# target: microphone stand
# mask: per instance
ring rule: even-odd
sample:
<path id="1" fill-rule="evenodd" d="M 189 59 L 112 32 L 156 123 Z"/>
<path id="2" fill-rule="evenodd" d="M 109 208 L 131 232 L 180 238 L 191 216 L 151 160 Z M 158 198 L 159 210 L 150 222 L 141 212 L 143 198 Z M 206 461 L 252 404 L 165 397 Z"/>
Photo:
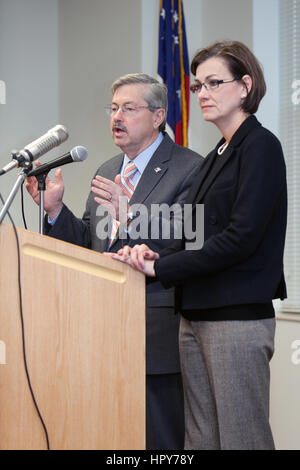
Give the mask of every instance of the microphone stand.
<path id="1" fill-rule="evenodd" d="M 45 173 L 36 176 L 36 178 L 38 182 L 38 189 L 40 193 L 39 216 L 39 233 L 43 235 L 44 233 L 44 192 L 46 188 L 46 180 L 49 170 L 46 170 Z"/>
<path id="2" fill-rule="evenodd" d="M 17 179 L 17 180 L 0 213 L 0 224 L 1 224 L 13 201 L 16 195 L 28 173 L 32 170 L 32 163 L 27 161 L 22 164 L 23 168 Z M 46 170 L 43 174 L 36 176 L 38 183 L 38 189 L 40 193 L 39 218 L 39 233 L 44 235 L 44 192 L 46 188 L 46 180 L 49 170 Z"/>
<path id="3" fill-rule="evenodd" d="M 27 174 L 32 168 L 32 163 L 27 161 L 22 164 L 23 168 L 21 172 L 18 176 L 17 180 L 14 186 L 13 187 L 11 192 L 7 199 L 7 200 L 2 209 L 0 213 L 0 224 L 1 224 L 13 201 Z"/>

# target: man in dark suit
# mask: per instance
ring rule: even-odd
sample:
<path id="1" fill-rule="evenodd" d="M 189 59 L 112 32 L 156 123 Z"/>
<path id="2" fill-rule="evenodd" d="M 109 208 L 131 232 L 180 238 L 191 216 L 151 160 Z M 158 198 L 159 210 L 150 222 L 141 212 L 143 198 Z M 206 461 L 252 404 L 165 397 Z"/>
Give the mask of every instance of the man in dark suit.
<path id="1" fill-rule="evenodd" d="M 115 251 L 127 244 L 133 246 L 137 243 L 147 243 L 154 250 L 158 251 L 171 245 L 175 235 L 176 214 L 170 211 L 168 221 L 171 236 L 162 233 L 158 229 L 163 217 L 157 210 L 159 205 L 164 204 L 177 210 L 182 207 L 195 173 L 199 170 L 202 160 L 199 155 L 174 143 L 165 132 L 167 105 L 167 94 L 166 87 L 147 75 L 141 74 L 133 74 L 122 77 L 114 82 L 112 89 L 112 104 L 108 107 L 112 136 L 116 145 L 120 147 L 123 152 L 100 166 L 94 177 L 85 212 L 82 219 L 76 218 L 62 202 L 63 184 L 60 169 L 56 173 L 56 182 L 48 181 L 48 191 L 45 195 L 45 206 L 49 219 L 46 219 L 46 233 L 51 236 L 99 251 Z M 182 449 L 184 436 L 183 397 L 178 348 L 178 338 L 179 316 L 175 314 L 174 291 L 164 289 L 158 281 L 147 285 L 146 298 L 146 405 L 147 409 L 146 422 L 147 428 L 146 433 L 147 449 Z M 38 195 L 34 181 L 29 181 L 27 187 L 32 196 L 37 201 Z M 125 201 L 122 212 L 120 201 Z"/>

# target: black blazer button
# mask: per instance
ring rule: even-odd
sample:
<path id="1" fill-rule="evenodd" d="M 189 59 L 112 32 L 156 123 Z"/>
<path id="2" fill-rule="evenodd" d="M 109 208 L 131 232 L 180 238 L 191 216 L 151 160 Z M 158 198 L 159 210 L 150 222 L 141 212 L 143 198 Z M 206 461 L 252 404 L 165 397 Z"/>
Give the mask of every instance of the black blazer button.
<path id="1" fill-rule="evenodd" d="M 211 215 L 209 219 L 210 220 L 210 224 L 215 225 L 217 222 L 217 217 L 215 215 Z"/>

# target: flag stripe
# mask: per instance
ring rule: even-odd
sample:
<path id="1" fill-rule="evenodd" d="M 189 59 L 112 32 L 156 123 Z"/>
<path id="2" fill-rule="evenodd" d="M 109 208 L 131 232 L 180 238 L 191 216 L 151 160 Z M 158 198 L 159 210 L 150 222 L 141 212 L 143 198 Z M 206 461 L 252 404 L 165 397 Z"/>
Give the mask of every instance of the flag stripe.
<path id="1" fill-rule="evenodd" d="M 187 111 L 186 100 L 185 79 L 185 75 L 183 59 L 183 46 L 182 23 L 182 4 L 179 0 L 179 34 L 180 56 L 180 63 L 181 85 L 181 92 L 182 114 L 182 123 L 183 145 L 187 147 Z"/>
<path id="2" fill-rule="evenodd" d="M 168 89 L 168 109 L 167 122 L 175 134 L 175 142 L 179 144 L 187 146 L 188 142 L 189 104 L 190 95 L 189 86 L 190 81 L 189 72 L 189 63 L 187 47 L 184 16 L 182 0 L 160 0 L 159 42 L 159 51 L 158 72 Z"/>

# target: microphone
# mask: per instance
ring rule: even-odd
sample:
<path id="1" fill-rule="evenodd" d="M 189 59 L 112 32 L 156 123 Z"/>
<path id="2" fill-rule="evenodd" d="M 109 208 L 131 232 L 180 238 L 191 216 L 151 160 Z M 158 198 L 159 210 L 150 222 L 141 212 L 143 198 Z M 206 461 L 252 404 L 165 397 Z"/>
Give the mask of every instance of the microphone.
<path id="1" fill-rule="evenodd" d="M 76 146 L 69 152 L 55 159 L 36 168 L 28 173 L 26 177 L 37 176 L 48 173 L 52 169 L 56 168 L 69 163 L 83 161 L 87 158 L 88 152 L 86 148 L 82 146 Z"/>
<path id="2" fill-rule="evenodd" d="M 37 159 L 49 151 L 58 146 L 64 142 L 68 139 L 68 133 L 65 127 L 61 125 L 56 125 L 45 134 L 28 145 L 13 157 L 13 160 L 8 164 L 0 171 L 0 175 L 2 175 L 13 169 L 13 168 L 21 166 L 22 163 L 27 162 L 31 162 Z"/>

